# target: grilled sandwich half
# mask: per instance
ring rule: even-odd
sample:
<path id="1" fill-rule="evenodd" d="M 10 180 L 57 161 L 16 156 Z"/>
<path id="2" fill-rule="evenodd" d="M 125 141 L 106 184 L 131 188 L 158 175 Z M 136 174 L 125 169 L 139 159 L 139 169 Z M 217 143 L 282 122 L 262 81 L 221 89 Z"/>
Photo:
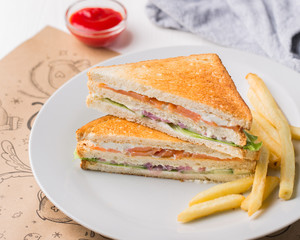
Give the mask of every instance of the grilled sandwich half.
<path id="1" fill-rule="evenodd" d="M 104 172 L 136 175 L 183 180 L 205 180 L 217 182 L 224 182 L 253 175 L 255 170 L 258 154 L 254 155 L 247 149 L 244 158 L 240 158 L 231 155 L 216 151 L 208 147 L 204 143 L 197 144 L 184 141 L 148 127 L 113 116 L 108 115 L 95 120 L 78 129 L 76 133 L 78 142 L 76 149 L 77 155 L 81 160 L 81 168 L 89 170 L 95 170 Z"/>
<path id="2" fill-rule="evenodd" d="M 200 54 L 198 55 L 184 56 L 172 58 L 153 60 L 110 66 L 103 66 L 94 68 L 89 71 L 88 87 L 90 92 L 87 98 L 87 105 L 100 111 L 144 125 L 185 141 L 197 144 L 205 145 L 209 148 L 242 159 L 252 152 L 254 158 L 261 145 L 254 142 L 255 138 L 246 132 L 251 128 L 252 116 L 248 107 L 238 92 L 235 85 L 219 57 L 215 54 Z"/>

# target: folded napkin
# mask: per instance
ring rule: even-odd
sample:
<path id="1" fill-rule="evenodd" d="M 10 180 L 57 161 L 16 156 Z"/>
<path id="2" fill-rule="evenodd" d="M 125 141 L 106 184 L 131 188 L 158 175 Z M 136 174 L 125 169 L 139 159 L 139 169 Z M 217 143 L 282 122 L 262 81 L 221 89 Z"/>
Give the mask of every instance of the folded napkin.
<path id="1" fill-rule="evenodd" d="M 283 0 L 279 1 L 269 0 L 253 0 L 251 1 L 239 0 L 157 0 L 150 0 L 146 7 L 146 12 L 150 20 L 154 23 L 162 27 L 176 29 L 191 32 L 215 43 L 225 46 L 239 49 L 251 52 L 265 56 L 275 60 L 299 72 L 300 72 L 300 0 Z"/>

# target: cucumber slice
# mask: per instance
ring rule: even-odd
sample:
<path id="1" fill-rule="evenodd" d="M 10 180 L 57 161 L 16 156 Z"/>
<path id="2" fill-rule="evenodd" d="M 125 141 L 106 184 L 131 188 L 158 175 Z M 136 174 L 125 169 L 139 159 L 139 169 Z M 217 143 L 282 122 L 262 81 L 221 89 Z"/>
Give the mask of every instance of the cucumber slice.
<path id="1" fill-rule="evenodd" d="M 96 158 L 82 158 L 81 160 L 89 161 L 94 162 L 98 162 L 98 159 Z"/>
<path id="2" fill-rule="evenodd" d="M 246 175 L 250 174 L 249 172 L 243 171 L 236 171 L 232 169 L 214 169 L 214 170 L 198 172 L 196 171 L 180 171 L 180 173 L 185 174 L 200 174 L 198 173 L 205 174 L 225 174 Z M 119 164 L 117 163 L 104 162 L 100 161 L 96 158 L 82 158 L 82 160 L 94 162 L 98 162 L 98 163 L 107 165 L 123 167 L 127 167 L 139 169 L 146 169 L 148 168 L 142 165 L 128 165 L 120 163 Z M 170 172 L 179 172 L 178 170 L 174 169 L 170 170 L 169 171 Z M 163 171 L 167 171 L 169 170 L 161 170 Z"/>
<path id="3" fill-rule="evenodd" d="M 182 128 L 177 125 L 169 123 L 168 124 L 169 126 L 176 131 L 188 136 L 189 136 L 202 139 L 213 141 L 227 144 L 232 146 L 239 147 L 239 145 L 237 145 L 231 142 L 228 142 L 215 139 L 204 136 L 187 129 Z"/>
<path id="4" fill-rule="evenodd" d="M 106 162 L 99 161 L 95 158 L 83 158 L 82 160 L 90 161 L 93 162 L 97 162 L 103 164 L 115 166 L 126 167 L 137 168 L 141 169 L 145 169 L 147 168 L 141 165 L 130 165 L 114 163 Z"/>
<path id="5" fill-rule="evenodd" d="M 205 174 L 232 174 L 234 173 L 233 169 L 214 169 L 216 170 L 204 171 L 200 172 L 190 171 L 184 171 L 180 173 L 189 174 L 200 174 L 198 173 Z"/>
<path id="6" fill-rule="evenodd" d="M 215 169 L 217 170 L 206 171 L 207 174 L 232 174 L 234 173 L 233 169 Z"/>
<path id="7" fill-rule="evenodd" d="M 101 100 L 108 103 L 112 104 L 119 107 L 124 108 L 132 112 L 135 112 L 133 111 L 126 106 L 120 103 L 114 101 L 108 98 L 102 98 Z"/>

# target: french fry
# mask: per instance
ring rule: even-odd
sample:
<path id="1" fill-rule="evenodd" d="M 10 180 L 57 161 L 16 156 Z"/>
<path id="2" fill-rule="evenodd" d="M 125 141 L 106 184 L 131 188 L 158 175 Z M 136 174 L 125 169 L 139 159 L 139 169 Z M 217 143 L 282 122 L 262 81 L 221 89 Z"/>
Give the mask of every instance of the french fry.
<path id="1" fill-rule="evenodd" d="M 225 183 L 216 185 L 204 191 L 199 193 L 189 202 L 189 206 L 190 206 L 203 202 L 217 198 L 227 195 L 232 194 L 236 194 L 245 192 L 252 186 L 253 182 L 253 177 L 251 176 L 252 177 L 248 177 Z"/>
<path id="2" fill-rule="evenodd" d="M 263 129 L 272 140 L 274 142 L 279 146 L 280 140 L 279 142 L 279 137 L 278 132 L 274 126 L 262 115 L 258 112 L 253 110 L 253 111 L 251 110 L 252 115 L 254 119 Z"/>
<path id="3" fill-rule="evenodd" d="M 255 110 L 256 111 L 261 114 L 264 118 L 268 119 L 268 120 L 277 130 L 277 125 L 275 124 L 273 124 L 279 122 L 277 121 L 278 116 L 274 110 L 273 109 L 269 111 L 268 112 L 268 107 L 266 103 L 261 100 L 257 94 L 258 90 L 255 90 L 250 84 L 250 87 L 247 94 L 249 100 L 253 106 Z M 274 120 L 275 118 L 276 120 Z"/>
<path id="4" fill-rule="evenodd" d="M 270 152 L 269 163 L 269 167 L 273 169 L 278 169 L 280 168 L 280 164 L 281 162 L 280 157 L 276 156 L 275 156 L 273 152 Z"/>
<path id="5" fill-rule="evenodd" d="M 261 78 L 260 78 L 255 74 L 249 73 L 246 77 L 250 86 L 250 90 L 252 90 L 256 96 L 256 97 L 259 101 L 259 104 L 254 104 L 254 108 L 269 121 L 278 129 L 278 124 L 279 126 L 282 120 L 280 119 L 283 115 L 278 106 L 275 100 L 270 92 Z M 262 111 L 259 110 L 263 108 L 264 110 Z"/>
<path id="6" fill-rule="evenodd" d="M 268 167 L 269 156 L 269 152 L 267 148 L 263 146 L 261 150 L 260 156 L 256 167 L 253 184 L 251 194 L 249 201 L 248 214 L 250 216 L 254 213 L 261 207 L 263 199 L 263 195 L 264 191 L 266 178 Z"/>
<path id="7" fill-rule="evenodd" d="M 233 194 L 229 195 L 218 198 L 208 201 L 197 204 L 194 205 L 186 209 L 178 215 L 178 221 L 185 223 L 201 217 L 207 216 L 214 213 L 223 211 L 235 208 L 240 207 L 241 203 L 245 198 L 245 197 L 239 194 Z"/>
<path id="8" fill-rule="evenodd" d="M 291 139 L 291 130 L 287 120 L 278 106 L 275 101 L 270 92 L 262 80 L 257 75 L 249 73 L 246 77 L 250 86 L 249 95 L 249 99 L 254 106 L 256 110 L 272 123 L 278 131 L 280 141 L 281 149 L 281 171 L 280 182 L 279 197 L 285 200 L 287 200 L 291 198 L 293 192 L 295 173 L 295 155 L 293 145 Z"/>
<path id="9" fill-rule="evenodd" d="M 266 179 L 265 187 L 263 195 L 263 197 L 262 201 L 263 201 L 268 198 L 268 197 L 277 186 L 278 186 L 279 182 L 279 178 L 274 176 L 267 176 Z M 249 202 L 250 196 L 252 194 L 249 194 L 242 203 L 241 205 L 241 209 L 248 211 Z"/>
<path id="10" fill-rule="evenodd" d="M 255 108 L 257 112 L 262 112 L 266 111 L 264 105 L 260 103 L 260 101 L 253 90 L 250 88 L 248 92 L 248 97 L 251 103 Z M 271 151 L 270 153 L 269 166 L 274 169 L 278 169 L 280 167 L 281 159 L 281 154 L 278 157 L 278 152 L 276 153 L 275 153 Z M 251 128 L 254 135 L 256 135 L 260 137 L 260 131 L 261 130 L 257 129 L 257 123 L 255 127 L 255 123 L 253 124 Z M 265 145 L 269 145 L 266 147 L 270 147 L 267 139 L 261 139 L 263 142 L 263 144 L 268 143 Z M 277 150 L 281 152 L 281 145 L 280 148 Z M 278 133 L 277 129 L 276 130 Z M 255 122 L 254 120 L 253 122 Z"/>
<path id="11" fill-rule="evenodd" d="M 265 146 L 278 158 L 280 158 L 281 152 L 281 147 L 279 143 L 275 141 L 274 140 L 274 139 L 269 136 L 269 135 L 265 130 L 265 126 L 262 126 L 255 118 L 252 123 L 251 129 L 250 132 L 257 136 L 258 136 L 259 140 L 263 142 L 264 146 Z"/>
<path id="12" fill-rule="evenodd" d="M 300 127 L 290 126 L 292 137 L 293 139 L 300 140 Z"/>

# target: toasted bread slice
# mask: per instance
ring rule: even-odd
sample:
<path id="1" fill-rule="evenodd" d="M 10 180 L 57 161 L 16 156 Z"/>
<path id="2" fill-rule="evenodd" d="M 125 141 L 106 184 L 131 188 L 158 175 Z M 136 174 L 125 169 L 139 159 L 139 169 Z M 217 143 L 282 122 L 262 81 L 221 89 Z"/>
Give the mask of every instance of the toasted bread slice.
<path id="1" fill-rule="evenodd" d="M 220 59 L 216 54 L 200 54 L 198 55 L 185 56 L 179 57 L 155 60 L 151 60 L 134 63 L 110 66 L 102 66 L 91 69 L 88 74 L 91 81 L 105 84 L 109 87 L 119 90 L 129 91 L 144 95 L 162 101 L 171 103 L 177 105 L 201 115 L 206 119 L 212 119 L 218 123 L 228 126 L 239 126 L 245 129 L 250 129 L 252 118 L 250 110 L 239 94 L 234 83 Z M 92 95 L 94 89 L 90 89 Z"/>

